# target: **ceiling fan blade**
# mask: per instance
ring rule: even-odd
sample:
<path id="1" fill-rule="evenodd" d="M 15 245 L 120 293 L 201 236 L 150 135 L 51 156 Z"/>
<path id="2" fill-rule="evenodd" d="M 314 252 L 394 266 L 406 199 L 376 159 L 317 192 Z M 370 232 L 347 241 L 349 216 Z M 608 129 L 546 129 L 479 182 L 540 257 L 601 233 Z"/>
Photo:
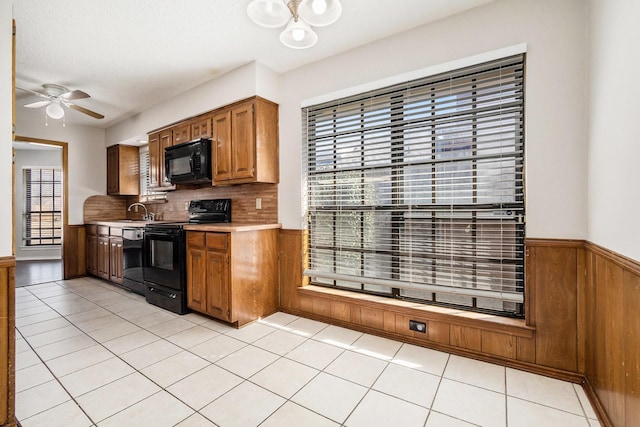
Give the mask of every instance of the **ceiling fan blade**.
<path id="1" fill-rule="evenodd" d="M 48 105 L 53 101 L 50 100 L 42 100 L 44 101 L 39 101 L 24 105 L 24 107 L 31 108 L 37 108 L 42 107 Z"/>
<path id="2" fill-rule="evenodd" d="M 16 86 L 16 90 L 17 89 L 27 92 L 46 99 L 50 99 L 50 96 L 43 94 L 39 92 L 33 91 L 29 89 L 21 88 Z"/>
<path id="3" fill-rule="evenodd" d="M 105 117 L 104 116 L 100 114 L 79 106 L 75 104 L 68 102 L 62 101 L 64 105 L 70 108 L 80 112 L 88 115 L 97 119 L 102 119 Z"/>
<path id="4" fill-rule="evenodd" d="M 68 100 L 72 100 L 79 99 L 88 98 L 91 96 L 86 93 L 80 90 L 73 90 L 60 95 L 60 99 L 61 98 Z"/>

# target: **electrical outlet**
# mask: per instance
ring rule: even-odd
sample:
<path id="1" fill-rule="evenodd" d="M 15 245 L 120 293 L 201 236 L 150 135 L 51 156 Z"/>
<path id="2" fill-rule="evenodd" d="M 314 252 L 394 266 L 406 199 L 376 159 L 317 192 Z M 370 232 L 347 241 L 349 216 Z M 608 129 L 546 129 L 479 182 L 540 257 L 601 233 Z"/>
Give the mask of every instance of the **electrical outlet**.
<path id="1" fill-rule="evenodd" d="M 174 205 L 173 203 L 169 203 L 168 206 L 168 208 L 170 212 L 174 212 Z"/>
<path id="2" fill-rule="evenodd" d="M 261 198 L 256 198 L 256 210 L 258 210 L 262 209 L 262 207 Z"/>
<path id="3" fill-rule="evenodd" d="M 184 206 L 184 210 L 187 211 L 188 211 L 189 207 L 189 203 L 190 202 L 186 201 Z"/>
<path id="4" fill-rule="evenodd" d="M 413 320 L 409 320 L 409 329 L 415 331 L 422 333 L 426 333 L 426 323 Z"/>

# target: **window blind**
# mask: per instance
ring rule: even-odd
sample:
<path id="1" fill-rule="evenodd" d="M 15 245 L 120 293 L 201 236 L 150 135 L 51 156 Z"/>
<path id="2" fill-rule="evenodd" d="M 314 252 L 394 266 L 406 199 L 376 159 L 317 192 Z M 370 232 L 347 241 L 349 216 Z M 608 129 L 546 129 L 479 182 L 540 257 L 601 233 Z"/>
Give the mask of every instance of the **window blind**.
<path id="1" fill-rule="evenodd" d="M 305 272 L 314 283 L 434 303 L 449 304 L 519 316 L 523 316 L 525 211 L 524 206 L 524 58 L 522 54 L 302 109 L 303 138 L 309 237 L 309 267 Z"/>
<path id="2" fill-rule="evenodd" d="M 166 200 L 166 192 L 157 192 L 151 191 L 150 186 L 149 166 L 150 164 L 148 144 L 139 147 L 139 159 L 140 195 L 140 202 L 147 202 L 153 200 Z"/>
<path id="3" fill-rule="evenodd" d="M 24 168 L 23 173 L 24 201 L 23 214 L 23 227 L 22 232 L 23 242 L 26 246 L 61 245 L 62 227 L 62 170 L 53 168 L 46 169 L 32 168 Z"/>

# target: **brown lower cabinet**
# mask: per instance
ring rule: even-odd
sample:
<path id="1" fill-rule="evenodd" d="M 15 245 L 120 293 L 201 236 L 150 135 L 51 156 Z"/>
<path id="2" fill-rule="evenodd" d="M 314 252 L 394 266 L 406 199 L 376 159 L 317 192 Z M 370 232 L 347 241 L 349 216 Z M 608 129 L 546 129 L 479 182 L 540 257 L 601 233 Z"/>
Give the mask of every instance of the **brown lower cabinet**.
<path id="1" fill-rule="evenodd" d="M 277 249 L 278 229 L 235 232 L 209 232 L 187 231 L 187 303 L 189 308 L 227 322 L 234 324 L 238 327 L 273 313 L 277 310 Z"/>
<path id="2" fill-rule="evenodd" d="M 109 281 L 119 284 L 123 284 L 123 241 L 121 235 L 122 232 L 120 228 L 92 225 L 86 225 L 86 268 L 88 273 Z"/>

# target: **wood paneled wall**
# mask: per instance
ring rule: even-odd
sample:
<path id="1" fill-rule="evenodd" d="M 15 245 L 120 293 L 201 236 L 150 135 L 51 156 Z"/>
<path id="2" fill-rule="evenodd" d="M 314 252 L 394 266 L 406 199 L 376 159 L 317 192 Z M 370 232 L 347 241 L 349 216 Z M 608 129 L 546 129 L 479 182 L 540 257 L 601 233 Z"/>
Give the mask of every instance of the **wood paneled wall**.
<path id="1" fill-rule="evenodd" d="M 66 225 L 63 231 L 63 252 L 62 256 L 63 262 L 63 278 L 66 280 L 86 275 L 86 262 L 85 258 L 86 254 L 85 246 L 86 244 L 85 233 L 85 229 L 84 225 Z"/>
<path id="2" fill-rule="evenodd" d="M 367 296 L 344 291 L 308 286 L 303 274 L 307 254 L 305 231 L 281 229 L 280 237 L 280 310 L 399 340 L 472 357 L 576 382 L 588 381 L 587 389 L 600 412 L 602 424 L 626 427 L 636 426 L 640 417 L 640 264 L 583 241 L 574 240 L 528 239 L 527 244 L 526 273 L 526 319 L 522 321 L 487 317 L 480 314 L 408 303 L 386 298 Z M 408 320 L 418 320 L 427 323 L 427 333 L 421 334 L 408 329 Z"/>
<path id="3" fill-rule="evenodd" d="M 15 281 L 15 261 L 14 257 L 2 257 L 0 260 L 0 426 L 7 427 L 15 427 L 16 423 L 15 416 Z"/>

